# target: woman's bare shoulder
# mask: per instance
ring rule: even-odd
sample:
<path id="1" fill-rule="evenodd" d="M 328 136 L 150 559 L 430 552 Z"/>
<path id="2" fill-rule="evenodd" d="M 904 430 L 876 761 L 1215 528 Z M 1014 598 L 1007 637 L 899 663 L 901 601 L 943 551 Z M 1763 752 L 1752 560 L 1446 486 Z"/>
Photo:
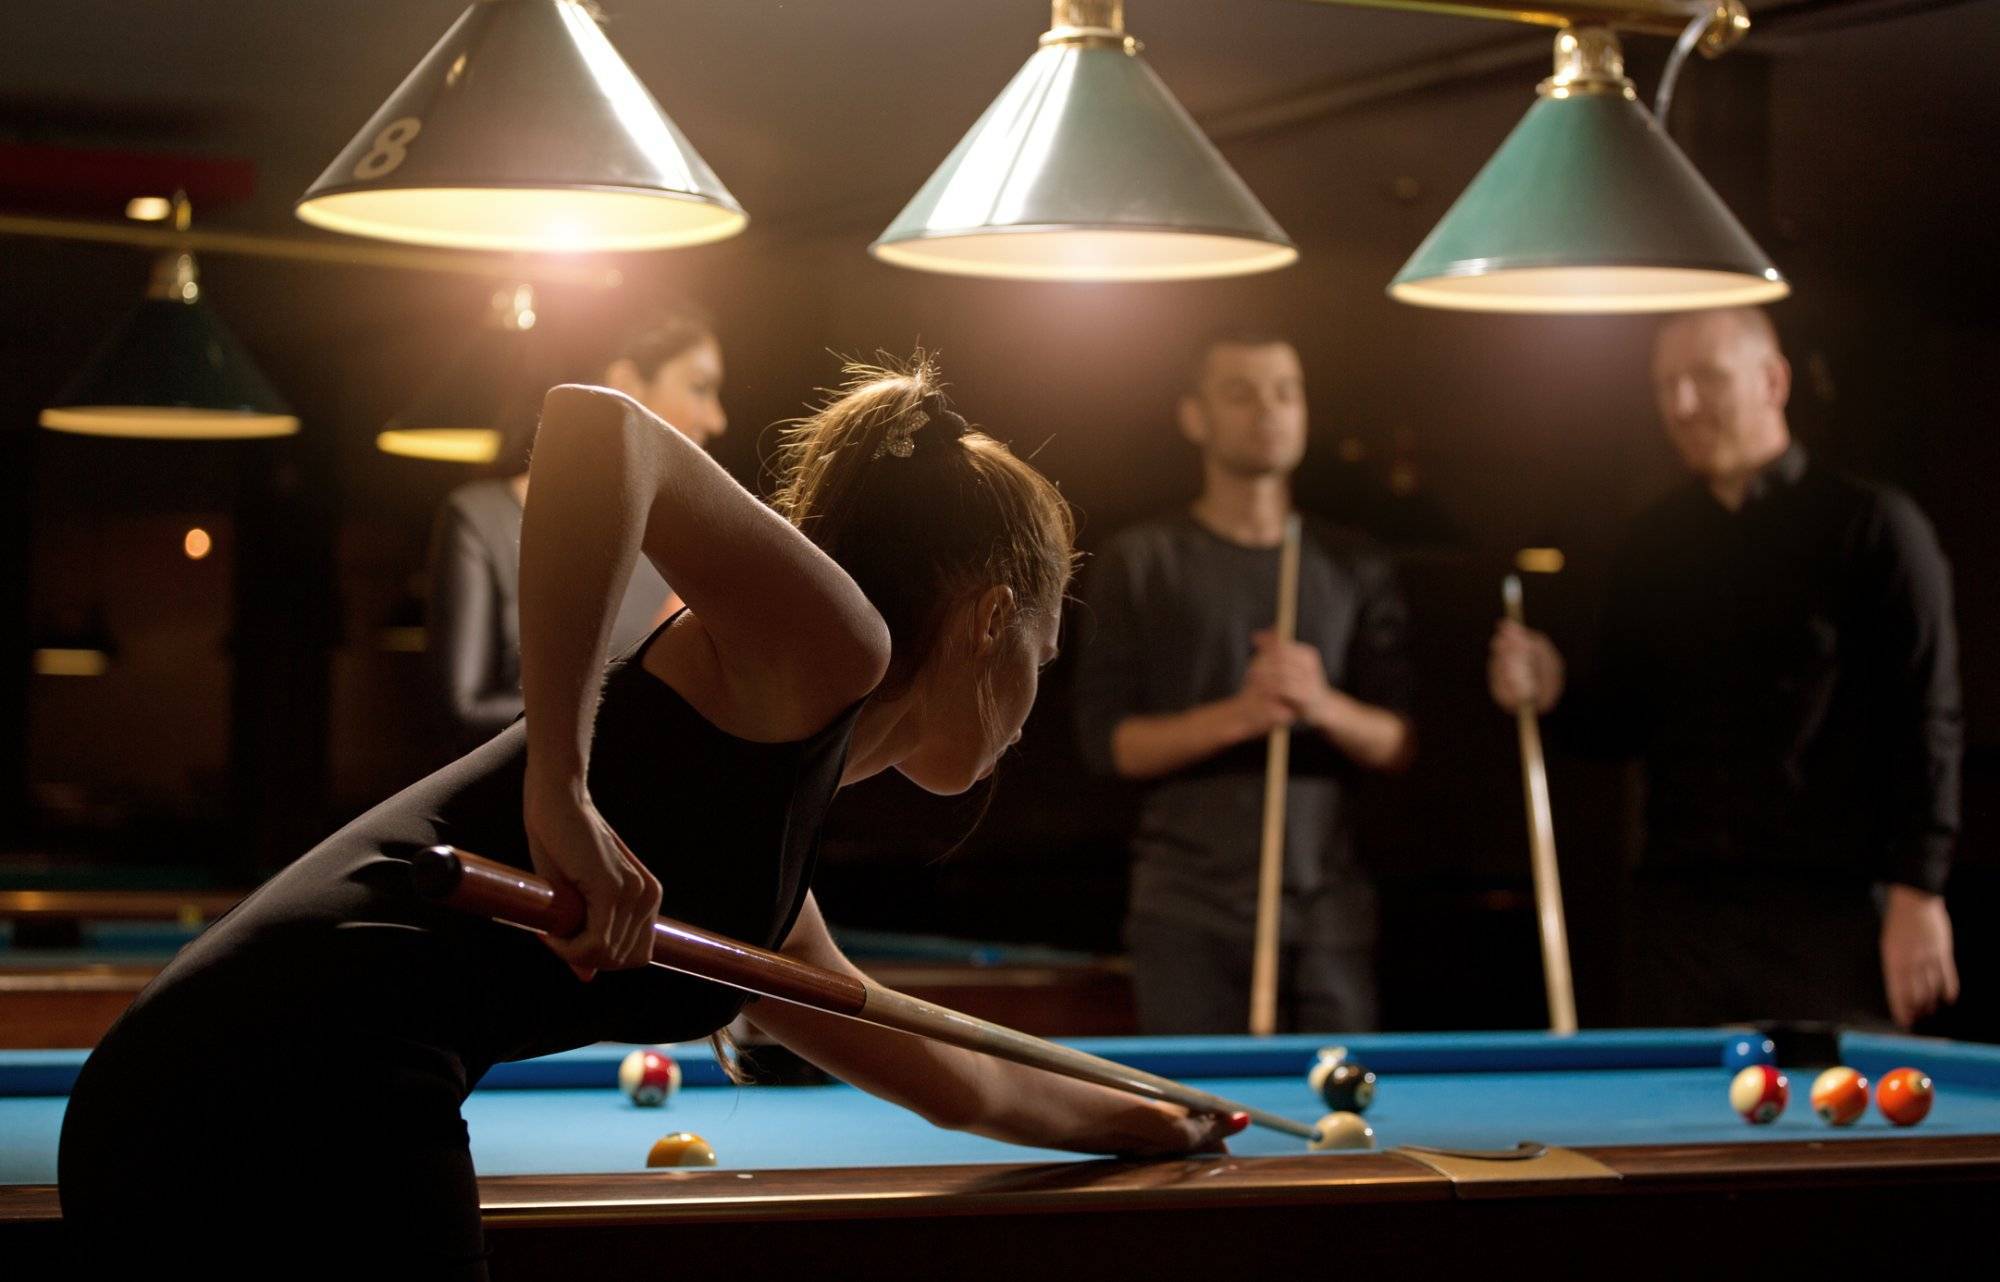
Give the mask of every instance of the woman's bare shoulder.
<path id="1" fill-rule="evenodd" d="M 787 743 L 809 738 L 831 723 L 847 705 L 833 706 L 822 700 L 802 700 L 780 687 L 794 684 L 772 682 L 767 689 L 732 675 L 709 630 L 692 610 L 683 610 L 641 655 L 641 667 L 671 688 L 696 712 L 722 732 L 751 742 Z"/>

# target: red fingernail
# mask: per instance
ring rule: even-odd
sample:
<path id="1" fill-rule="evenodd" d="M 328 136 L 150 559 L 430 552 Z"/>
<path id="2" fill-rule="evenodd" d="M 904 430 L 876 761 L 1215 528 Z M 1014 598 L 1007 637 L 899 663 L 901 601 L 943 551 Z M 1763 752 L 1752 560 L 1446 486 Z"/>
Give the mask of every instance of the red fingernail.
<path id="1" fill-rule="evenodd" d="M 1249 1113 L 1240 1111 L 1228 1115 L 1225 1119 L 1228 1127 L 1227 1133 L 1232 1135 L 1246 1130 L 1250 1123 Z"/>

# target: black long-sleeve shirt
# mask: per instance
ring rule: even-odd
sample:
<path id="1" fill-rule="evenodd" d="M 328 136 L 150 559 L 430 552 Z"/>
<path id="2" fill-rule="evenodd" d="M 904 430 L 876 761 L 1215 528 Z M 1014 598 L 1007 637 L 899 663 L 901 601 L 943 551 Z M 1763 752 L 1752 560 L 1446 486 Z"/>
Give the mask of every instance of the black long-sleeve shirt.
<path id="1" fill-rule="evenodd" d="M 1085 761 L 1101 773 L 1114 774 L 1111 745 L 1118 723 L 1133 716 L 1179 713 L 1238 693 L 1253 654 L 1251 632 L 1274 626 L 1280 550 L 1232 544 L 1184 513 L 1124 530 L 1093 558 L 1079 615 L 1080 655 L 1075 678 L 1075 720 Z M 1147 783 L 1133 848 L 1132 912 L 1234 937 L 1254 930 L 1267 741 L 1262 737 Z M 1302 533 L 1296 637 L 1319 650 L 1329 683 L 1369 703 L 1405 713 L 1413 684 L 1405 646 L 1407 611 L 1388 559 L 1356 534 L 1308 518 Z M 1348 787 L 1358 770 L 1320 734 L 1296 731 L 1292 739 L 1286 813 L 1283 936 L 1324 945 L 1367 945 L 1375 938 L 1373 886 L 1354 856 Z"/>
<path id="2" fill-rule="evenodd" d="M 1589 753 L 1640 758 L 1647 780 L 1645 868 L 1805 869 L 1941 891 L 1959 824 L 1962 723 L 1950 570 L 1928 521 L 1908 497 L 1826 469 L 1795 444 L 1757 477 L 1739 510 L 1731 513 L 1698 483 L 1679 488 L 1640 518 L 1614 562 L 1599 653 L 1551 718 L 1557 741 Z"/>

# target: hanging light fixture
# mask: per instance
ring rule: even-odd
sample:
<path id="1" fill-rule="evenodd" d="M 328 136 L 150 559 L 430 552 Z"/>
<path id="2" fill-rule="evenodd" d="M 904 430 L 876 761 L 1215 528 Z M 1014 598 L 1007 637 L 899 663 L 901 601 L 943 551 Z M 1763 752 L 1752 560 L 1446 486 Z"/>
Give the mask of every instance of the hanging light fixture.
<path id="1" fill-rule="evenodd" d="M 38 418 L 43 427 L 78 434 L 154 439 L 243 439 L 290 435 L 298 431 L 299 422 L 240 343 L 202 297 L 194 256 L 185 250 L 171 250 L 157 258 L 146 297 L 98 351 L 79 376 Z M 172 209 L 176 230 L 187 231 L 192 216 L 185 195 L 176 195 Z"/>
<path id="2" fill-rule="evenodd" d="M 421 244 L 505 251 L 645 250 L 699 244 L 736 234 L 748 221 L 742 209 L 613 48 L 588 8 L 576 0 L 477 0 L 301 197 L 295 211 L 307 223 L 350 234 Z"/>
<path id="3" fill-rule="evenodd" d="M 500 453 L 504 425 L 510 417 L 534 411 L 527 407 L 538 385 L 528 337 L 537 320 L 534 289 L 526 283 L 495 290 L 480 328 L 454 360 L 412 402 L 394 416 L 376 438 L 378 449 L 393 455 L 442 461 L 479 464 L 492 462 Z"/>
<path id="4" fill-rule="evenodd" d="M 1607 28 L 1580 26 L 1556 36 L 1556 73 L 1539 85 L 1537 102 L 1396 276 L 1387 291 L 1396 299 L 1418 305 L 1479 311 L 1596 313 L 1674 311 L 1769 302 L 1790 293 L 1785 279 L 1642 105 L 1625 74 L 1616 36 Z"/>
<path id="5" fill-rule="evenodd" d="M 1053 280 L 1145 280 L 1227 276 L 1276 269 L 1297 259 L 1295 246 L 1139 55 L 1139 44 L 1124 32 L 1122 0 L 1053 0 L 1051 27 L 1033 56 L 869 250 L 890 264 L 946 273 Z"/>

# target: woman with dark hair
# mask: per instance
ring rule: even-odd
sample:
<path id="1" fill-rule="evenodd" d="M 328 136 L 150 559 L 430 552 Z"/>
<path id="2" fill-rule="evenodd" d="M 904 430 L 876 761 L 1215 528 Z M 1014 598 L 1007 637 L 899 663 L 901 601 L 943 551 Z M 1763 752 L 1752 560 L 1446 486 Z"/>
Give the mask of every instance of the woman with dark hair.
<path id="1" fill-rule="evenodd" d="M 156 1259 L 161 1234 L 201 1243 L 204 1272 L 268 1276 L 364 1268 L 455 1279 L 486 1276 L 477 1192 L 460 1102 L 492 1064 L 601 1041 L 672 1042 L 713 1034 L 745 1007 L 741 992 L 643 965 L 657 911 L 849 974 L 809 892 L 821 820 L 838 787 L 892 768 L 934 793 L 967 790 L 1017 738 L 1050 658 L 1073 558 L 1073 518 L 1050 482 L 950 409 L 923 362 L 903 373 L 869 369 L 784 439 L 775 512 L 744 490 L 693 442 L 629 397 L 600 388 L 558 387 L 547 399 L 521 543 L 523 721 L 358 819 L 289 866 L 181 952 L 98 1045 L 72 1091 L 58 1158 L 64 1213 L 75 1239 L 122 1267 Z M 764 1001 L 751 1014 L 759 1029 L 838 1077 L 948 1126 L 1023 1144 L 1102 1153 L 1163 1154 L 1215 1148 L 1247 1118 L 1210 1118 L 910 1036 Z M 578 893 L 588 918 L 574 938 L 546 939 L 420 900 L 409 881 L 407 851 L 443 841 L 529 869 Z M 605 671 L 603 662 L 621 588 L 642 557 L 675 584 L 688 605 Z M 279 1129 L 309 1098 L 312 1135 Z"/>
<path id="2" fill-rule="evenodd" d="M 519 642 L 519 548 L 534 422 L 531 412 L 504 434 L 500 476 L 463 485 L 452 491 L 441 508 L 430 544 L 428 654 L 454 751 L 465 751 L 505 727 L 521 713 Z M 602 374 L 603 383 L 631 398 L 702 446 L 726 430 L 727 418 L 718 394 L 723 372 L 721 349 L 708 316 L 688 304 L 660 314 L 629 336 Z M 639 640 L 679 604 L 655 568 L 641 560 L 621 596 L 611 636 L 613 654 Z"/>

